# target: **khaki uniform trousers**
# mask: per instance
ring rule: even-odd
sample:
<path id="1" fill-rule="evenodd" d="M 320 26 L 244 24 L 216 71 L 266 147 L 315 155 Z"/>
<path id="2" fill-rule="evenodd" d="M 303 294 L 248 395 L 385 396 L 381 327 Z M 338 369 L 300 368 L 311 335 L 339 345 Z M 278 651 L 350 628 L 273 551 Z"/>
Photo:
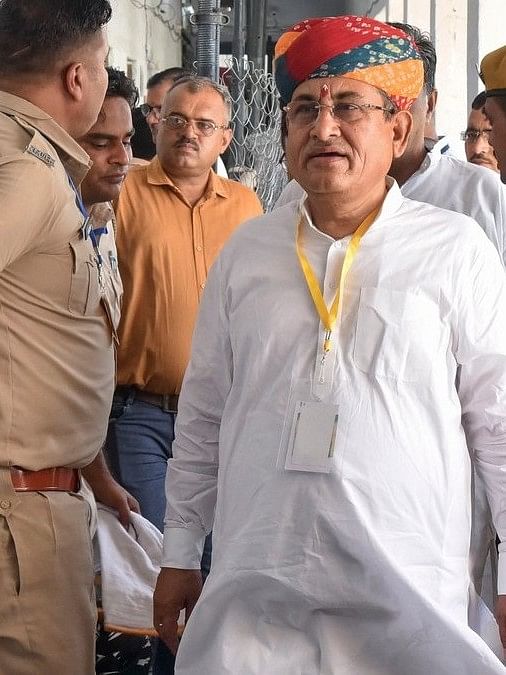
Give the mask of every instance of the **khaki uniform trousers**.
<path id="1" fill-rule="evenodd" d="M 8 469 L 0 466 L 0 675 L 93 675 L 95 671 L 95 640 L 96 610 L 94 588 L 93 552 L 88 526 L 89 506 L 79 495 L 63 492 L 17 493 L 13 490 Z"/>

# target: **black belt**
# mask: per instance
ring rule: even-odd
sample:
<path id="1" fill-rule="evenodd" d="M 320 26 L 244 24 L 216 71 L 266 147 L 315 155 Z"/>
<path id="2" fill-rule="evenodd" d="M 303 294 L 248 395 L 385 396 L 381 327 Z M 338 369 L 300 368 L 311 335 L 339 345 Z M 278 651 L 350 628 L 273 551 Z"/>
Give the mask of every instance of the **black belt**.
<path id="1" fill-rule="evenodd" d="M 118 386 L 116 391 L 127 399 L 129 395 L 132 395 L 134 399 L 160 408 L 166 412 L 172 412 L 177 413 L 179 395 L 175 394 L 159 394 L 138 389 L 137 387 L 125 386 Z"/>

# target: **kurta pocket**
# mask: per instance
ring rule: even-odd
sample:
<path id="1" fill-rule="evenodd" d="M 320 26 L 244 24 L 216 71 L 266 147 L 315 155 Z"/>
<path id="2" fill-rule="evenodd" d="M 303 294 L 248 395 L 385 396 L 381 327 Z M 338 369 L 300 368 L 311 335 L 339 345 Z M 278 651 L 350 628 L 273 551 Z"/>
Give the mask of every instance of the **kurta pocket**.
<path id="1" fill-rule="evenodd" d="M 357 320 L 354 348 L 354 363 L 360 370 L 373 376 L 408 382 L 421 382 L 429 380 L 433 357 L 438 341 L 439 315 L 437 305 L 427 298 L 413 293 L 381 288 L 367 287 L 361 289 Z"/>

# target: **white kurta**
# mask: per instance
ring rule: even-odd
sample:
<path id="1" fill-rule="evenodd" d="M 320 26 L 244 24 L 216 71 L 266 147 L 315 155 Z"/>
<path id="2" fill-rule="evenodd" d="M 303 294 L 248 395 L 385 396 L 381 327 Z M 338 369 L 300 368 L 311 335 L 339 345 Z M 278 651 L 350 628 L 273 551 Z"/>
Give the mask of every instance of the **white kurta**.
<path id="1" fill-rule="evenodd" d="M 477 166 L 448 154 L 441 154 L 439 143 L 426 156 L 420 167 L 401 187 L 402 194 L 406 197 L 470 216 L 480 225 L 499 252 L 506 265 L 506 192 L 498 174 L 484 167 Z M 293 179 L 285 188 L 276 202 L 275 208 L 301 198 L 304 194 L 302 187 Z"/>
<path id="2" fill-rule="evenodd" d="M 295 202 L 244 225 L 229 241 L 210 273 L 196 329 L 191 360 L 181 394 L 174 453 L 167 475 L 168 501 L 163 566 L 198 569 L 205 532 L 213 528 L 213 568 L 182 640 L 177 661 L 177 675 L 428 675 L 486 675 L 506 672 L 482 640 L 467 627 L 468 559 L 470 523 L 470 463 L 465 434 L 475 453 L 502 539 L 506 533 L 504 516 L 506 453 L 506 293 L 504 273 L 497 254 L 478 226 L 466 217 L 403 198 L 394 183 L 375 222 L 367 232 L 347 278 L 336 347 L 326 361 L 323 385 L 318 384 L 323 333 L 296 256 L 294 244 L 299 205 Z M 284 471 L 285 419 L 290 421 L 291 391 L 312 388 L 313 397 L 339 404 L 339 420 L 331 474 Z M 328 298 L 334 293 L 345 247 L 306 223 L 302 243 Z"/>

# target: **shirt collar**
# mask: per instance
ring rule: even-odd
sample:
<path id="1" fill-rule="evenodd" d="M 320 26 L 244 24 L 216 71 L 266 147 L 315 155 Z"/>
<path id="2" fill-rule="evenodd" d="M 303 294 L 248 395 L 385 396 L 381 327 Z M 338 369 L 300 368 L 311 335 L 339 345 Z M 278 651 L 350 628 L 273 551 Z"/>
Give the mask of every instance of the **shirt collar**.
<path id="1" fill-rule="evenodd" d="M 104 202 L 95 204 L 91 207 L 89 212 L 91 221 L 94 229 L 95 229 L 107 226 L 108 223 L 114 219 L 114 213 L 111 202 Z"/>
<path id="2" fill-rule="evenodd" d="M 76 183 L 80 183 L 86 174 L 91 164 L 90 158 L 74 139 L 47 113 L 30 102 L 22 98 L 0 90 L 0 111 L 34 128 L 50 142 L 56 149 L 65 168 L 69 172 Z"/>
<path id="3" fill-rule="evenodd" d="M 175 191 L 180 192 L 178 187 L 174 183 L 168 174 L 164 170 L 157 155 L 147 166 L 147 183 L 153 185 L 166 185 L 170 187 Z M 211 168 L 208 184 L 204 193 L 205 200 L 216 195 L 226 198 L 230 197 L 230 192 L 225 180 L 220 177 Z"/>
<path id="4" fill-rule="evenodd" d="M 387 192 L 379 211 L 374 221 L 371 226 L 371 229 L 381 227 L 388 218 L 396 213 L 399 209 L 404 198 L 396 181 L 391 176 L 386 176 L 386 180 Z M 311 230 L 328 239 L 334 242 L 333 238 L 317 229 L 313 223 L 306 205 L 307 201 L 307 194 L 300 199 L 298 211 Z"/>

